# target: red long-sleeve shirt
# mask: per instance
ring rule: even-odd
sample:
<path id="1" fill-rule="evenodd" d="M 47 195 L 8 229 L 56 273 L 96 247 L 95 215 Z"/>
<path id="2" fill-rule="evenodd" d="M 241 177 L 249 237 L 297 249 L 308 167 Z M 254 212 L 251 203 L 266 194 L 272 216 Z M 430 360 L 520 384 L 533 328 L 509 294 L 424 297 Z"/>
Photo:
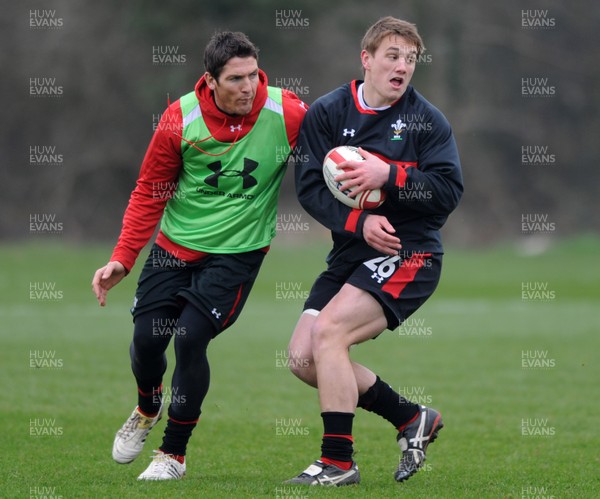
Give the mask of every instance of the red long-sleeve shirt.
<path id="1" fill-rule="evenodd" d="M 110 260 L 121 262 L 129 272 L 132 268 L 141 250 L 148 242 L 162 216 L 166 204 L 175 191 L 182 164 L 181 147 L 183 128 L 182 112 L 179 99 L 169 106 L 163 114 L 146 152 L 135 188 L 132 193 L 124 215 L 122 229 Z M 213 92 L 208 87 L 203 76 L 195 86 L 195 91 L 200 103 L 203 118 L 213 138 L 226 143 L 241 139 L 249 132 L 255 123 L 268 97 L 267 84 L 267 76 L 263 71 L 259 71 L 259 83 L 251 112 L 245 116 L 231 116 L 222 112 L 215 104 Z M 287 135 L 290 145 L 294 147 L 298 137 L 299 131 L 307 106 L 292 92 L 283 89 L 283 99 L 282 104 Z M 163 248 L 184 260 L 193 261 L 201 257 L 203 253 L 177 245 L 160 232 L 156 240 Z"/>

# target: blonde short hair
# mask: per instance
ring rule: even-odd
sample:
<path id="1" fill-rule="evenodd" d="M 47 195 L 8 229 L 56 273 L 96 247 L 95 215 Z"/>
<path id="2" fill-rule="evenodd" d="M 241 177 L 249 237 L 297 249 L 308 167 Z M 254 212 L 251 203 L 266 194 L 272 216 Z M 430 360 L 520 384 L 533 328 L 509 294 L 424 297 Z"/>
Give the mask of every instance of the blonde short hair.
<path id="1" fill-rule="evenodd" d="M 406 21 L 389 16 L 379 20 L 368 29 L 362 40 L 361 49 L 365 50 L 373 55 L 379 47 L 383 39 L 389 36 L 400 36 L 416 47 L 417 53 L 417 57 L 426 49 L 415 25 Z"/>

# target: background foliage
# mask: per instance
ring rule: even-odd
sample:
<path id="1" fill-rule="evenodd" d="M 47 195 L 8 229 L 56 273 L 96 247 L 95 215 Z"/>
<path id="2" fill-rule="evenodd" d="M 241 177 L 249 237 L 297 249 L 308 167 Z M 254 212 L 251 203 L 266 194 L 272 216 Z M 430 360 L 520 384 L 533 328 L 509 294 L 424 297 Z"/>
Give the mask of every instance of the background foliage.
<path id="1" fill-rule="evenodd" d="M 203 48 L 213 32 L 219 29 L 244 30 L 261 49 L 260 63 L 274 85 L 292 86 L 307 103 L 347 81 L 360 77 L 359 44 L 365 29 L 379 17 L 390 14 L 417 23 L 429 51 L 418 67 L 413 81 L 417 89 L 446 114 L 455 131 L 463 163 L 466 191 L 462 204 L 448 224 L 447 238 L 456 243 L 479 244 L 520 237 L 523 213 L 543 213 L 558 226 L 553 236 L 599 229 L 598 200 L 600 143 L 597 139 L 597 110 L 600 106 L 600 73 L 597 62 L 599 3 L 586 0 L 574 2 L 509 0 L 488 4 L 475 0 L 427 0 L 340 2 L 251 0 L 244 3 L 232 0 L 160 2 L 155 0 L 123 2 L 112 0 L 103 2 L 55 0 L 7 3 L 0 14 L 2 47 L 0 62 L 4 100 L 0 139 L 2 153 L 0 237 L 21 239 L 28 236 L 30 213 L 51 213 L 64 222 L 63 237 L 72 240 L 115 240 L 118 224 L 134 183 L 156 119 L 166 106 L 168 95 L 173 100 L 190 90 L 203 72 Z M 64 158 L 59 166 L 31 166 L 28 156 L 32 145 L 52 145 Z M 64 90 L 59 98 L 32 97 L 29 93 L 29 78 L 52 77 Z M 539 145 L 555 158 L 549 166 L 524 165 L 521 156 L 522 146 Z M 63 25 L 56 29 L 32 29 L 29 23 L 31 10 L 53 10 Z M 152 61 L 153 47 L 169 45 L 185 56 L 184 64 L 158 65 Z M 523 97 L 522 78 L 547 78 L 546 86 L 554 89 L 553 96 Z M 298 211 L 289 174 L 282 201 L 288 210 Z M 283 27 L 278 19 L 301 18 L 303 28 Z M 522 26 L 532 16 L 551 26 Z"/>

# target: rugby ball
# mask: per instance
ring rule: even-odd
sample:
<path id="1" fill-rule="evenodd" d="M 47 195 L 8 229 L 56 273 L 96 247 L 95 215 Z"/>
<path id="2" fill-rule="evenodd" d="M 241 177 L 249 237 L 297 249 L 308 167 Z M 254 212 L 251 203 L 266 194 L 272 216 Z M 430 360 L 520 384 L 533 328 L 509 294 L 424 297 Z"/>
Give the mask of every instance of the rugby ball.
<path id="1" fill-rule="evenodd" d="M 355 188 L 345 190 L 343 182 L 337 182 L 333 179 L 347 169 L 338 169 L 337 166 L 346 161 L 351 160 L 364 161 L 357 148 L 353 146 L 338 146 L 329 151 L 324 158 L 323 167 L 323 174 L 327 186 L 335 198 L 344 204 L 352 208 L 359 209 L 374 209 L 378 207 L 385 201 L 386 193 L 380 189 L 367 190 L 360 193 L 354 198 L 348 196 Z"/>

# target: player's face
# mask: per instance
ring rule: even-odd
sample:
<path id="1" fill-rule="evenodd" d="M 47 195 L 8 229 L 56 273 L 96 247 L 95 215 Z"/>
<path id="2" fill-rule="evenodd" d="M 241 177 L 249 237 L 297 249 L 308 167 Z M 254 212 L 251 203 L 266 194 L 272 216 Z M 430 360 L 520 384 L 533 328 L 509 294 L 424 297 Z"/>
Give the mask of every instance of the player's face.
<path id="1" fill-rule="evenodd" d="M 364 95 L 366 103 L 372 107 L 381 107 L 392 104 L 404 94 L 414 73 L 417 56 L 417 51 L 416 47 L 400 36 L 391 35 L 382 41 L 373 55 L 364 49 L 361 54 L 362 63 L 365 70 L 365 80 Z"/>
<path id="2" fill-rule="evenodd" d="M 214 92 L 215 101 L 220 110 L 231 115 L 247 115 L 251 110 L 256 93 L 259 81 L 259 76 L 257 62 L 256 58 L 250 57 L 243 58 L 237 57 L 233 57 L 224 66 L 218 80 L 206 73 L 205 77 L 208 85 Z"/>

